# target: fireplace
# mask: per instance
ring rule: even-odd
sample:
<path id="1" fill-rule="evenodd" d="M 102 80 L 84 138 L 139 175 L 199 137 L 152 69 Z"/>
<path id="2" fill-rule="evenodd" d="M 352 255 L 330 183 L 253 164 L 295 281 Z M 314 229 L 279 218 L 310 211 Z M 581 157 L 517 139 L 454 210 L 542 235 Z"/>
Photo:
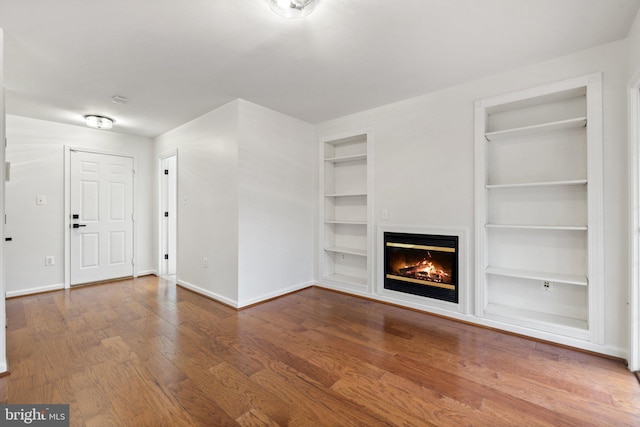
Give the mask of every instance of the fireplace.
<path id="1" fill-rule="evenodd" d="M 384 232 L 384 288 L 391 290 L 455 303 L 459 303 L 458 274 L 458 236 Z"/>

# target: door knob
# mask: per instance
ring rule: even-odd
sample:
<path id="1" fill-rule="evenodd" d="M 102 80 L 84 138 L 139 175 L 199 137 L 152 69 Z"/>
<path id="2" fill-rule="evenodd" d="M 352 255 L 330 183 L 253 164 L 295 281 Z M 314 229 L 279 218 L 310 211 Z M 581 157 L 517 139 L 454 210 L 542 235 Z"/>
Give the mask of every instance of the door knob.
<path id="1" fill-rule="evenodd" d="M 73 228 L 76 229 L 82 227 L 86 227 L 86 224 L 73 224 Z"/>

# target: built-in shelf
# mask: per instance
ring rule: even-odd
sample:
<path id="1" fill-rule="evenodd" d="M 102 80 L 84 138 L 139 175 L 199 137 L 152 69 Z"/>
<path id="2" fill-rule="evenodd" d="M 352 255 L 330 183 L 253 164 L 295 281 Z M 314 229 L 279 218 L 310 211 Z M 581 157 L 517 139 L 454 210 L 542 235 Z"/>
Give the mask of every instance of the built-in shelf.
<path id="1" fill-rule="evenodd" d="M 500 327 L 570 345 L 582 339 L 585 348 L 593 344 L 604 345 L 603 225 L 602 114 L 602 74 L 596 73 L 477 101 L 475 106 L 476 236 L 476 313 Z M 547 289 L 544 282 L 555 283 Z"/>
<path id="2" fill-rule="evenodd" d="M 352 155 L 335 157 L 327 158 L 324 160 L 327 162 L 335 163 L 352 162 L 357 161 L 366 160 L 367 156 L 366 154 L 360 154 L 356 155 Z"/>
<path id="3" fill-rule="evenodd" d="M 322 139 L 320 145 L 322 166 L 320 180 L 320 229 L 319 264 L 321 281 L 324 285 L 342 290 L 360 291 L 372 283 L 370 272 L 370 261 L 368 255 L 372 252 L 370 234 L 372 213 L 371 208 L 371 177 L 370 134 L 365 132 Z"/>
<path id="4" fill-rule="evenodd" d="M 329 247 L 325 248 L 325 251 L 333 252 L 337 253 L 354 255 L 358 256 L 362 256 L 366 257 L 367 255 L 367 251 L 363 249 L 359 249 L 343 247 L 337 247 L 333 246 L 335 247 Z"/>
<path id="5" fill-rule="evenodd" d="M 588 229 L 587 226 L 562 226 L 540 225 L 532 225 L 510 224 L 486 224 L 486 228 L 505 229 L 513 229 L 536 230 L 554 230 L 563 231 L 561 230 L 570 231 L 585 231 Z"/>
<path id="6" fill-rule="evenodd" d="M 342 284 L 354 285 L 358 287 L 362 287 L 367 285 L 367 280 L 364 278 L 357 277 L 339 274 L 330 274 L 332 275 L 325 276 L 324 279 Z"/>
<path id="7" fill-rule="evenodd" d="M 520 183 L 500 184 L 487 184 L 485 187 L 488 189 L 517 188 L 536 187 L 570 186 L 576 186 L 587 185 L 588 181 L 585 179 L 580 180 L 553 181 L 545 182 Z"/>
<path id="8" fill-rule="evenodd" d="M 366 197 L 367 195 L 367 193 L 336 193 L 332 194 L 325 194 L 325 197 Z"/>
<path id="9" fill-rule="evenodd" d="M 325 220 L 326 225 L 327 224 L 336 224 L 355 225 L 366 225 L 368 221 L 357 221 L 337 220 Z"/>
<path id="10" fill-rule="evenodd" d="M 588 324 L 585 320 L 555 315 L 538 311 L 529 310 L 518 307 L 509 306 L 498 304 L 488 304 L 485 310 L 486 315 L 501 317 L 510 322 L 517 321 L 521 321 L 524 326 L 534 326 L 535 323 L 546 324 L 561 332 L 563 328 L 567 328 L 576 329 L 576 335 L 585 335 L 588 329 Z"/>
<path id="11" fill-rule="evenodd" d="M 527 279 L 569 284 L 580 286 L 587 286 L 588 284 L 587 276 L 563 274 L 544 272 L 525 270 L 503 268 L 490 266 L 485 269 L 485 273 L 500 276 Z"/>
<path id="12" fill-rule="evenodd" d="M 551 122 L 530 126 L 516 128 L 504 130 L 485 133 L 485 138 L 489 141 L 494 141 L 511 138 L 538 134 L 539 133 L 556 131 L 566 129 L 577 128 L 586 126 L 587 121 L 586 117 L 580 117 L 571 119 Z"/>

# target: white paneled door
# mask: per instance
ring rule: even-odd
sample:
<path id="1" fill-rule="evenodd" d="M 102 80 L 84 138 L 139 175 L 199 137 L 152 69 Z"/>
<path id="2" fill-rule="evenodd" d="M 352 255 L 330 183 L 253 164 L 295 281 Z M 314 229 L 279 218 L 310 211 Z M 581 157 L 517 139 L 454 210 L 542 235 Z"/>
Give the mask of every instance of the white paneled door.
<path id="1" fill-rule="evenodd" d="M 70 285 L 76 285 L 124 277 L 133 276 L 133 158 L 86 152 L 72 150 L 70 154 L 70 211 L 71 215 L 70 226 Z"/>

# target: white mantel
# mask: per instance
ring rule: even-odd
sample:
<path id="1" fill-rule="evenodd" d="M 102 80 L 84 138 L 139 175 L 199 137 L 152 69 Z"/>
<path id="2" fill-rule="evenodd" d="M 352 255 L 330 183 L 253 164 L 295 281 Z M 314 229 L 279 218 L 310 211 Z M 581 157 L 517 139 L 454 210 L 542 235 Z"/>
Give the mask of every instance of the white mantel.
<path id="1" fill-rule="evenodd" d="M 459 314 L 471 314 L 472 300 L 471 291 L 473 287 L 469 280 L 468 241 L 467 237 L 469 230 L 462 227 L 436 227 L 413 225 L 395 225 L 386 223 L 377 225 L 376 253 L 375 294 L 383 301 L 433 313 L 457 318 Z M 459 302 L 455 303 L 395 291 L 384 288 L 384 232 L 454 236 L 458 236 L 458 272 Z"/>

